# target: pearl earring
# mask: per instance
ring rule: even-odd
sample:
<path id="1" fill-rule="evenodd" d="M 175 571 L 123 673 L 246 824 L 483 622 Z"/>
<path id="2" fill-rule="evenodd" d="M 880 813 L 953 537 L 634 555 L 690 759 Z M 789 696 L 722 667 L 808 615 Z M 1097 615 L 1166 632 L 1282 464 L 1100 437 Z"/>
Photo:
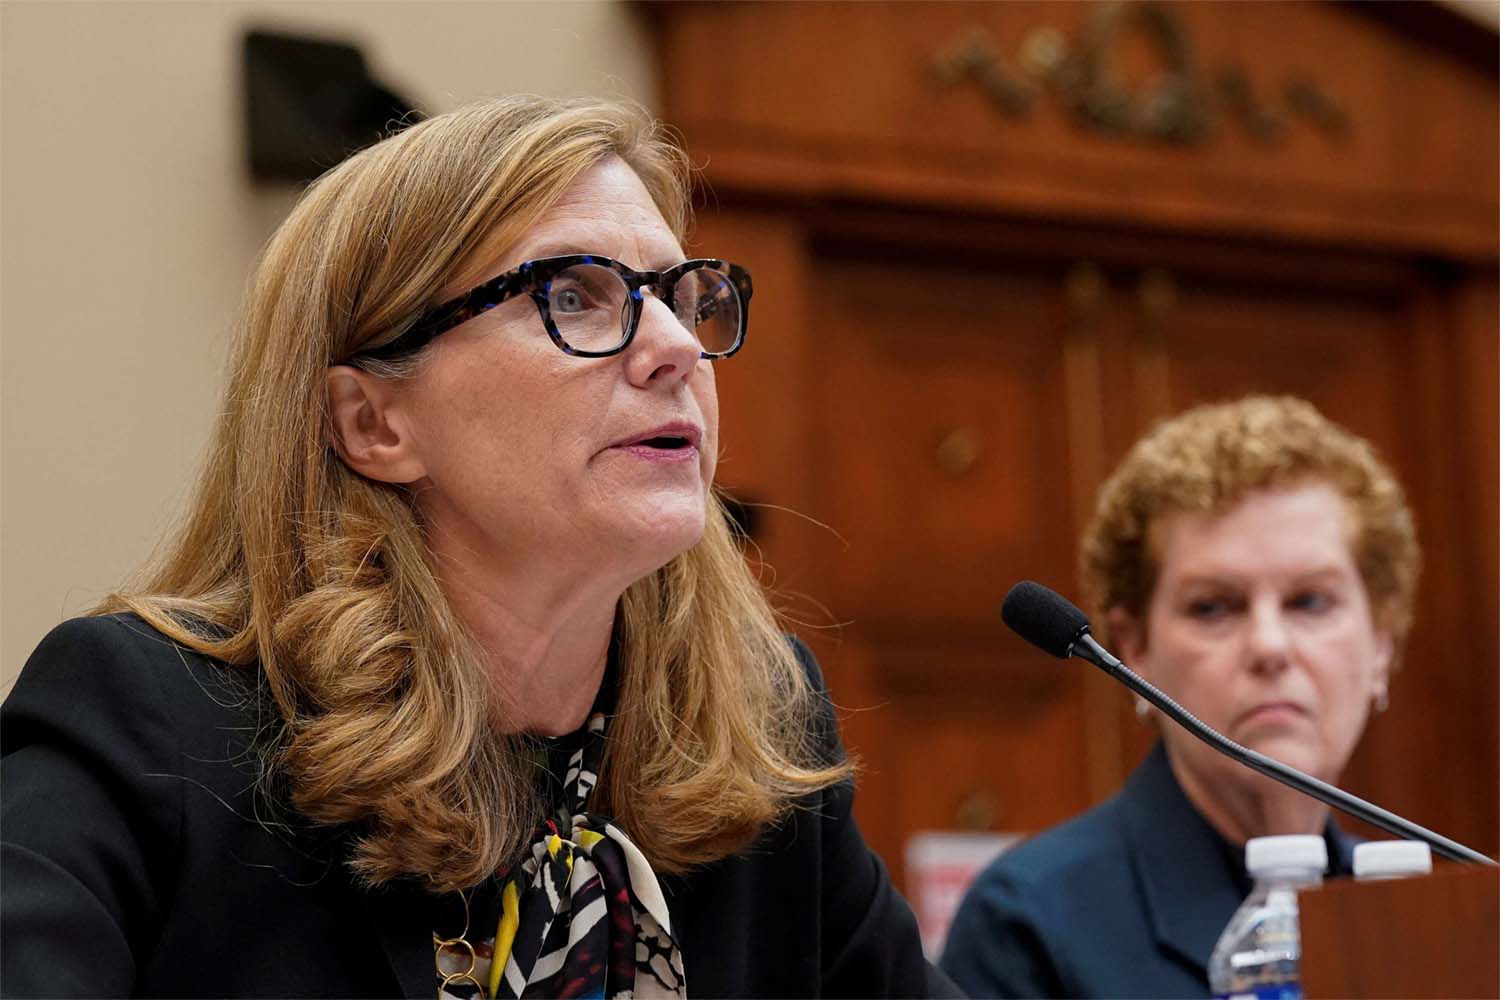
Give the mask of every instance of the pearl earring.
<path id="1" fill-rule="evenodd" d="M 1149 703 L 1142 697 L 1138 695 L 1134 698 L 1134 710 L 1138 719 L 1144 721 L 1148 716 L 1150 709 Z"/>
<path id="2" fill-rule="evenodd" d="M 1380 713 L 1386 711 L 1389 706 L 1388 689 L 1385 683 L 1381 682 L 1376 685 L 1373 697 L 1373 707 L 1375 712 Z"/>

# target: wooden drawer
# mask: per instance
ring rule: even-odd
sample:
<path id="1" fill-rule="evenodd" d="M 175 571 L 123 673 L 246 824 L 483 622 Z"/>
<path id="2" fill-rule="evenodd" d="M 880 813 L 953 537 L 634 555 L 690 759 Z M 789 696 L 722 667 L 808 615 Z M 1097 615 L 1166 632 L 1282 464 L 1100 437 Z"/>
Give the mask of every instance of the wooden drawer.
<path id="1" fill-rule="evenodd" d="M 839 256 L 832 252 L 820 256 L 816 320 L 822 384 L 810 419 L 822 430 L 814 472 L 824 487 L 825 505 L 814 512 L 844 539 L 844 550 L 830 568 L 843 603 L 834 611 L 861 621 L 872 616 L 931 623 L 994 622 L 1004 591 L 1019 577 L 1040 576 L 1064 586 L 1072 577 L 1072 506 L 1064 383 L 1061 275 L 1056 271 L 1029 272 L 992 261 L 965 264 Z"/>
<path id="2" fill-rule="evenodd" d="M 889 635 L 866 644 L 861 638 L 833 657 L 845 689 L 834 693 L 849 710 L 842 721 L 846 742 L 863 762 L 856 813 L 868 837 L 900 879 L 905 842 L 919 830 L 990 830 L 1033 833 L 1075 814 L 1092 803 L 1087 755 L 1071 749 L 1086 719 L 1084 671 L 1024 650 L 1019 641 L 961 647 L 934 635 L 902 643 Z M 920 663 L 927 667 L 921 685 L 909 683 L 922 674 Z"/>

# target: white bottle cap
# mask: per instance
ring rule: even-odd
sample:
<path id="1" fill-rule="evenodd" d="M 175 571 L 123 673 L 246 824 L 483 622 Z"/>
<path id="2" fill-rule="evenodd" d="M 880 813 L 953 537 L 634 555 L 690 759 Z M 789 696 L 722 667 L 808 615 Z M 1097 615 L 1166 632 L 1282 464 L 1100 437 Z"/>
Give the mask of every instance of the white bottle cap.
<path id="1" fill-rule="evenodd" d="M 1353 867 L 1356 878 L 1375 877 L 1391 877 L 1430 873 L 1432 869 L 1431 850 L 1425 842 L 1408 840 L 1369 841 L 1355 846 L 1353 858 Z"/>
<path id="2" fill-rule="evenodd" d="M 1253 878 L 1277 870 L 1296 870 L 1313 872 L 1321 874 L 1327 866 L 1327 846 L 1323 837 L 1312 835 L 1282 835 L 1253 838 L 1246 842 L 1246 867 Z"/>

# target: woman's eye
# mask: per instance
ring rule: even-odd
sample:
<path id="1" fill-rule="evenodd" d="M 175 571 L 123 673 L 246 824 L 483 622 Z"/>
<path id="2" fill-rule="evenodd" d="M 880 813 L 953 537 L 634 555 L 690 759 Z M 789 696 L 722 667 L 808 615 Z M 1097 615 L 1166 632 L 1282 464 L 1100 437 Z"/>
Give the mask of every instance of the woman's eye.
<path id="1" fill-rule="evenodd" d="M 552 294 L 553 308 L 558 311 L 565 313 L 576 313 L 588 308 L 587 296 L 581 288 L 574 287 L 563 289 L 554 289 Z"/>
<path id="2" fill-rule="evenodd" d="M 612 301 L 622 300 L 625 291 L 623 283 L 617 283 L 619 288 L 613 289 L 605 283 L 608 279 L 607 275 L 582 275 L 567 274 L 553 281 L 549 289 L 550 304 L 553 311 L 562 314 L 574 314 L 586 311 L 610 307 Z"/>
<path id="3" fill-rule="evenodd" d="M 1199 598 L 1191 601 L 1187 604 L 1187 612 L 1190 617 L 1203 621 L 1211 621 L 1219 619 L 1229 612 L 1230 608 L 1229 602 L 1220 598 Z"/>
<path id="4" fill-rule="evenodd" d="M 1315 591 L 1309 591 L 1294 595 L 1288 602 L 1289 608 L 1300 611 L 1319 612 L 1329 609 L 1334 603 L 1332 597 L 1326 593 Z"/>

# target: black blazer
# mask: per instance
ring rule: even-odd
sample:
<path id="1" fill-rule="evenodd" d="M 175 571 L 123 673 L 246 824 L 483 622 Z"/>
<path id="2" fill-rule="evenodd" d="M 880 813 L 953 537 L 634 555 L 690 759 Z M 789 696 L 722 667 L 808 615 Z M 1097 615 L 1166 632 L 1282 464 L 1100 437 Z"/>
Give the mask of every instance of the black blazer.
<path id="1" fill-rule="evenodd" d="M 252 670 L 225 666 L 189 652 L 129 615 L 67 621 L 41 642 L 0 712 L 0 837 L 3 841 L 0 906 L 0 989 L 7 995 L 434 996 L 433 930 L 451 928 L 455 897 L 433 898 L 410 884 L 371 891 L 356 886 L 344 865 L 348 831 L 314 830 L 258 787 L 255 734 L 271 715 Z M 684 877 L 661 879 L 683 952 L 689 995 L 920 995 L 950 993 L 953 986 L 923 960 L 914 919 L 850 817 L 853 789 L 844 784 L 808 798 L 790 818 L 749 850 Z M 798 647 L 819 686 L 816 664 Z"/>
<path id="2" fill-rule="evenodd" d="M 1220 934 L 1251 887 L 1240 849 L 1229 844 L 1193 807 L 1176 780 L 1159 744 L 1116 796 L 1071 821 L 1039 835 L 997 858 L 973 883 L 956 914 L 940 965 L 967 992 L 974 997 L 1205 997 L 1210 994 L 1206 966 Z M 1349 874 L 1355 841 L 1330 822 L 1326 830 L 1331 874 Z"/>

